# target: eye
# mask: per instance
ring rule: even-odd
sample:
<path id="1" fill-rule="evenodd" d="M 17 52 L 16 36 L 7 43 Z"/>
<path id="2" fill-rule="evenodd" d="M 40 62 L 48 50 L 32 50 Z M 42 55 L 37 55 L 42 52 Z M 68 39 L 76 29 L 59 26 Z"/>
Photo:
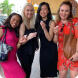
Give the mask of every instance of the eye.
<path id="1" fill-rule="evenodd" d="M 29 12 L 29 9 L 25 10 Z"/>
<path id="2" fill-rule="evenodd" d="M 25 10 L 27 11 L 30 12 L 28 11 L 33 12 L 35 10 L 31 9 L 32 10 L 29 9 Z"/>
<path id="3" fill-rule="evenodd" d="M 59 11 L 64 12 L 64 10 L 62 9 Z"/>
<path id="4" fill-rule="evenodd" d="M 69 10 L 66 10 L 66 12 L 69 12 Z"/>

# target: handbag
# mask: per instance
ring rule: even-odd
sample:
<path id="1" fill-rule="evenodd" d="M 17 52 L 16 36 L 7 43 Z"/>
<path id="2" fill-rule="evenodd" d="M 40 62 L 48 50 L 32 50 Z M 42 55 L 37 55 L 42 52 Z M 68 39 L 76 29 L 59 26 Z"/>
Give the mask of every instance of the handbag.
<path id="1" fill-rule="evenodd" d="M 68 60 L 71 56 L 72 58 L 72 55 L 76 53 L 76 48 L 77 40 L 78 39 L 74 38 L 74 33 L 73 35 L 72 30 L 73 26 L 70 26 L 70 34 L 66 35 L 65 33 L 64 36 L 64 40 L 63 47 L 64 55 Z M 71 25 L 72 25 L 72 24 L 71 23 Z"/>
<path id="2" fill-rule="evenodd" d="M 5 36 L 1 39 L 3 40 L 0 40 L 0 62 L 5 61 L 8 59 L 8 52 L 12 50 L 12 47 L 7 44 L 6 43 L 6 35 L 7 29 L 5 29 L 5 31 L 3 35 Z"/>

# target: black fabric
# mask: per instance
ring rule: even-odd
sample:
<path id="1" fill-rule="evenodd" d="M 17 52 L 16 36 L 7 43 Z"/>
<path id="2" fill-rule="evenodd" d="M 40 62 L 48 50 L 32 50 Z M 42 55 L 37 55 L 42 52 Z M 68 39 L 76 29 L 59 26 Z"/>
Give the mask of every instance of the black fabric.
<path id="1" fill-rule="evenodd" d="M 25 44 L 21 46 L 18 50 L 17 54 L 19 59 L 22 66 L 22 67 L 26 73 L 27 77 L 25 78 L 29 78 L 31 70 L 31 66 L 34 58 L 34 54 L 37 47 L 38 49 L 38 40 L 36 36 L 35 38 L 34 38 L 30 40 Z M 35 32 L 35 29 L 31 29 L 27 30 L 26 28 L 25 35 L 29 35 L 29 33 Z"/>
<path id="2" fill-rule="evenodd" d="M 41 77 L 56 77 L 57 75 L 57 59 L 58 61 L 57 57 L 58 59 L 57 55 L 58 57 L 57 50 L 57 46 L 53 41 L 49 41 L 47 40 L 41 27 L 40 25 L 39 28 L 37 28 L 38 35 L 40 39 L 40 45 L 41 43 L 40 47 L 41 45 L 40 50 L 40 70 L 41 74 L 40 72 Z M 49 20 L 46 20 L 45 22 L 47 30 L 49 31 Z"/>

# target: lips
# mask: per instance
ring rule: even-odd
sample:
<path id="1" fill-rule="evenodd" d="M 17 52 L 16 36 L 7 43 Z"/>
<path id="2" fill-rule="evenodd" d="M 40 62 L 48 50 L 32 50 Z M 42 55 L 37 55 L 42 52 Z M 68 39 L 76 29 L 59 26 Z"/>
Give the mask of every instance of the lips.
<path id="1" fill-rule="evenodd" d="M 13 28 L 17 27 L 16 26 L 16 24 L 12 24 Z"/>

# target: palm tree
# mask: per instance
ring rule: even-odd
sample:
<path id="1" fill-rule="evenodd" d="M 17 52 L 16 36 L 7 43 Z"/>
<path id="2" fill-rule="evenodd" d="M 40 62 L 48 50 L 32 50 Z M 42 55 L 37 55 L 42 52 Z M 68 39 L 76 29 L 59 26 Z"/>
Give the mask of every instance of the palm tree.
<path id="1" fill-rule="evenodd" d="M 12 6 L 13 8 L 14 4 L 9 4 L 9 0 L 5 0 L 1 3 L 0 4 L 0 9 L 2 9 L 2 13 L 5 14 L 7 14 L 9 16 L 12 11 Z"/>

